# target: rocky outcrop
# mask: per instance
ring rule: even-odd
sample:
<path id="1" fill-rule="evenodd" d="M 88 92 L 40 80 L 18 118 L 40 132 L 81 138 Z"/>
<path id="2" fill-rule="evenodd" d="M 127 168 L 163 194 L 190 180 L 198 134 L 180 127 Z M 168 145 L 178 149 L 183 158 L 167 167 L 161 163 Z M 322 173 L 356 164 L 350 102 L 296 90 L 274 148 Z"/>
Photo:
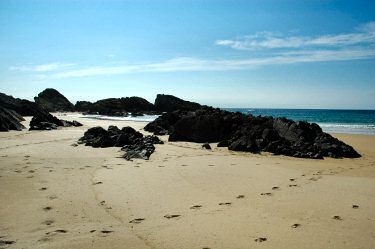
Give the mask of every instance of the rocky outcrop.
<path id="1" fill-rule="evenodd" d="M 33 116 L 33 117 L 30 122 L 30 126 L 29 130 L 48 130 L 57 129 L 58 126 L 68 127 L 73 126 L 77 127 L 78 126 L 82 126 L 82 124 L 77 121 L 73 120 L 74 121 L 61 120 L 52 115 L 48 113 L 49 114 L 40 114 Z"/>
<path id="2" fill-rule="evenodd" d="M 316 124 L 312 124 L 302 121 L 296 122 L 283 118 L 277 118 L 246 115 L 239 113 L 234 113 L 206 107 L 192 112 L 180 111 L 164 114 L 153 122 L 146 125 L 145 130 L 159 134 L 169 134 L 169 141 L 186 141 L 204 143 L 218 142 L 218 147 L 228 147 L 229 150 L 257 153 L 264 151 L 279 155 L 283 155 L 295 157 L 321 159 L 324 157 L 343 158 L 341 157 L 355 158 L 360 156 L 352 147 L 326 133 L 322 132 L 321 128 Z"/>
<path id="3" fill-rule="evenodd" d="M 122 156 L 126 159 L 129 160 L 133 158 L 138 158 L 148 160 L 150 156 L 155 150 L 154 144 L 164 144 L 158 137 L 154 136 L 148 136 L 144 137 L 142 133 L 136 131 L 130 127 L 125 127 L 120 130 L 117 126 L 109 126 L 108 130 L 106 130 L 101 127 L 95 127 L 91 128 L 84 133 L 84 136 L 79 139 L 78 143 L 83 144 L 97 148 L 98 147 L 104 148 L 105 147 L 122 147 L 121 150 L 127 152 Z"/>
<path id="4" fill-rule="evenodd" d="M 76 110 L 78 111 L 85 112 L 93 114 L 107 115 L 112 116 L 127 116 L 128 112 L 137 113 L 152 112 L 156 110 L 153 104 L 150 103 L 146 100 L 142 98 L 138 97 L 128 97 L 124 98 L 112 98 L 100 100 L 94 103 L 92 103 L 85 101 L 78 101 L 76 104 Z"/>
<path id="5" fill-rule="evenodd" d="M 26 100 L 22 99 L 14 98 L 11 96 L 1 93 L 0 94 L 0 106 L 2 106 L 8 109 L 13 110 L 22 116 L 34 116 L 40 114 L 46 114 L 49 112 L 37 104 L 33 102 Z"/>
<path id="6" fill-rule="evenodd" d="M 50 88 L 45 89 L 45 90 L 38 94 L 38 97 L 34 97 L 35 103 L 45 108 L 47 111 L 52 112 L 57 112 L 66 111 L 71 112 L 75 110 L 74 105 L 64 96 L 59 92 L 57 90 Z"/>
<path id="7" fill-rule="evenodd" d="M 157 110 L 164 112 L 169 112 L 177 110 L 188 111 L 193 111 L 198 109 L 201 108 L 201 105 L 197 103 L 186 101 L 171 95 L 158 94 L 155 100 L 155 106 Z"/>
<path id="8" fill-rule="evenodd" d="M 1 106 L 0 107 L 0 131 L 3 131 L 16 130 L 20 131 L 25 128 L 20 122 L 20 121 L 24 121 L 23 117 L 13 110 L 8 109 Z"/>
<path id="9" fill-rule="evenodd" d="M 13 113 L 16 113 L 21 116 L 22 120 L 23 120 L 22 116 L 34 116 L 30 122 L 30 130 L 48 130 L 55 129 L 59 126 L 78 126 L 83 125 L 76 121 L 69 121 L 61 120 L 50 114 L 46 109 L 35 103 L 27 100 L 15 98 L 6 94 L 0 93 L 0 106 L 9 110 Z"/>
<path id="10" fill-rule="evenodd" d="M 75 105 L 75 110 L 79 112 L 89 112 L 92 108 L 93 103 L 92 103 L 88 101 L 77 101 Z"/>

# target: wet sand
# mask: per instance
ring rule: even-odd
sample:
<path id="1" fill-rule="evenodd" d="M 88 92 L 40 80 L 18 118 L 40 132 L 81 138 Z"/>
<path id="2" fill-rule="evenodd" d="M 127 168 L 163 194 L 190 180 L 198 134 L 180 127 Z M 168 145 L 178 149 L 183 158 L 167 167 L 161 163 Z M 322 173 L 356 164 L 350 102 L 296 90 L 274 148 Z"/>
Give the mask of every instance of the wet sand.
<path id="1" fill-rule="evenodd" d="M 119 148 L 93 148 L 82 145 L 75 146 L 77 141 L 89 127 L 115 125 L 121 128 L 128 125 L 140 130 L 146 124 L 141 122 L 110 121 L 79 118 L 84 127 L 61 128 L 53 131 L 29 131 L 0 133 L 0 201 L 0 248 L 253 248 L 375 248 L 375 136 L 363 135 L 332 134 L 352 146 L 364 157 L 356 159 L 327 159 L 323 160 L 301 159 L 263 154 L 254 154 L 229 151 L 211 144 L 212 150 L 201 149 L 201 144 L 182 142 L 168 143 L 166 135 L 160 137 L 166 144 L 157 146 L 149 161 L 139 160 L 127 161 L 121 158 Z M 77 114 L 69 114 L 60 118 L 69 120 L 77 119 Z"/>

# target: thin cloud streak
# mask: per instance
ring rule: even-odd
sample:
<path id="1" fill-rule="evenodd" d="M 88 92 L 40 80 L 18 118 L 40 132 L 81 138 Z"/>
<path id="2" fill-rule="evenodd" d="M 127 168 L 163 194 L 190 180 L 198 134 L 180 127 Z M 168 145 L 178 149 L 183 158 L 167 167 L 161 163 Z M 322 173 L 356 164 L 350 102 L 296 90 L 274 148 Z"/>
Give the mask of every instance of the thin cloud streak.
<path id="1" fill-rule="evenodd" d="M 233 60 L 207 60 L 196 58 L 185 57 L 173 59 L 158 63 L 133 65 L 124 65 L 108 67 L 99 66 L 59 72 L 49 75 L 53 78 L 58 78 L 81 77 L 103 75 L 114 75 L 147 72 L 170 72 L 193 71 L 217 71 L 240 70 L 253 69 L 262 66 L 281 64 L 288 64 L 314 62 L 331 61 L 340 61 L 355 60 L 375 58 L 375 49 L 367 49 L 355 48 L 357 49 L 337 50 L 328 50 L 310 51 L 310 50 L 286 52 L 276 55 L 268 57 Z"/>
<path id="2" fill-rule="evenodd" d="M 221 46 L 228 46 L 234 49 L 241 50 L 253 50 L 270 49 L 293 48 L 305 48 L 328 47 L 341 47 L 364 44 L 375 44 L 375 22 L 369 22 L 357 28 L 361 32 L 335 35 L 325 35 L 314 38 L 306 36 L 296 36 L 286 37 L 279 34 L 275 34 L 271 32 L 259 32 L 254 35 L 246 36 L 242 39 L 236 40 L 217 40 L 214 44 Z"/>
<path id="3" fill-rule="evenodd" d="M 75 64 L 69 63 L 71 64 L 55 62 L 54 63 L 46 64 L 31 66 L 14 66 L 9 68 L 9 70 L 13 71 L 28 72 L 46 72 L 59 70 L 68 68 L 77 65 Z"/>

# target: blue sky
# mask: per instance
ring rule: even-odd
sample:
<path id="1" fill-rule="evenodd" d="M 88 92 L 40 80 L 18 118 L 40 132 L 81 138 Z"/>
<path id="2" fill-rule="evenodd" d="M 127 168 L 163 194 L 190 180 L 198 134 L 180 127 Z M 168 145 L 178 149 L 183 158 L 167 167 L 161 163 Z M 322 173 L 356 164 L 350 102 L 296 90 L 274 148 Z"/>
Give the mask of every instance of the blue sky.
<path id="1" fill-rule="evenodd" d="M 153 102 L 157 93 L 172 94 L 182 98 L 218 107 L 306 108 L 375 109 L 375 1 L 290 1 L 282 0 L 244 1 L 182 0 L 156 1 L 114 1 L 22 0 L 0 0 L 0 91 L 17 97 L 31 99 L 48 86 L 57 89 L 73 102 L 80 100 L 94 101 L 99 99 L 111 97 L 139 96 Z"/>

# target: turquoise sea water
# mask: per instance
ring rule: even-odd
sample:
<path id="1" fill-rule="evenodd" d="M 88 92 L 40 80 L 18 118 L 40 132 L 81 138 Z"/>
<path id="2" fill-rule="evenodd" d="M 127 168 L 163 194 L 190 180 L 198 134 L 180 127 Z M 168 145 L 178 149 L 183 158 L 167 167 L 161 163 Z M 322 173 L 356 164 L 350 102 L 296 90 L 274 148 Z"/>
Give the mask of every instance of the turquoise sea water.
<path id="1" fill-rule="evenodd" d="M 340 110 L 318 109 L 272 109 L 250 108 L 221 108 L 221 109 L 233 112 L 240 112 L 244 114 L 251 114 L 255 116 L 261 115 L 261 116 L 284 117 L 297 121 L 306 121 L 310 123 L 316 123 L 320 125 L 325 132 L 332 133 L 368 134 L 375 135 L 375 110 Z"/>

